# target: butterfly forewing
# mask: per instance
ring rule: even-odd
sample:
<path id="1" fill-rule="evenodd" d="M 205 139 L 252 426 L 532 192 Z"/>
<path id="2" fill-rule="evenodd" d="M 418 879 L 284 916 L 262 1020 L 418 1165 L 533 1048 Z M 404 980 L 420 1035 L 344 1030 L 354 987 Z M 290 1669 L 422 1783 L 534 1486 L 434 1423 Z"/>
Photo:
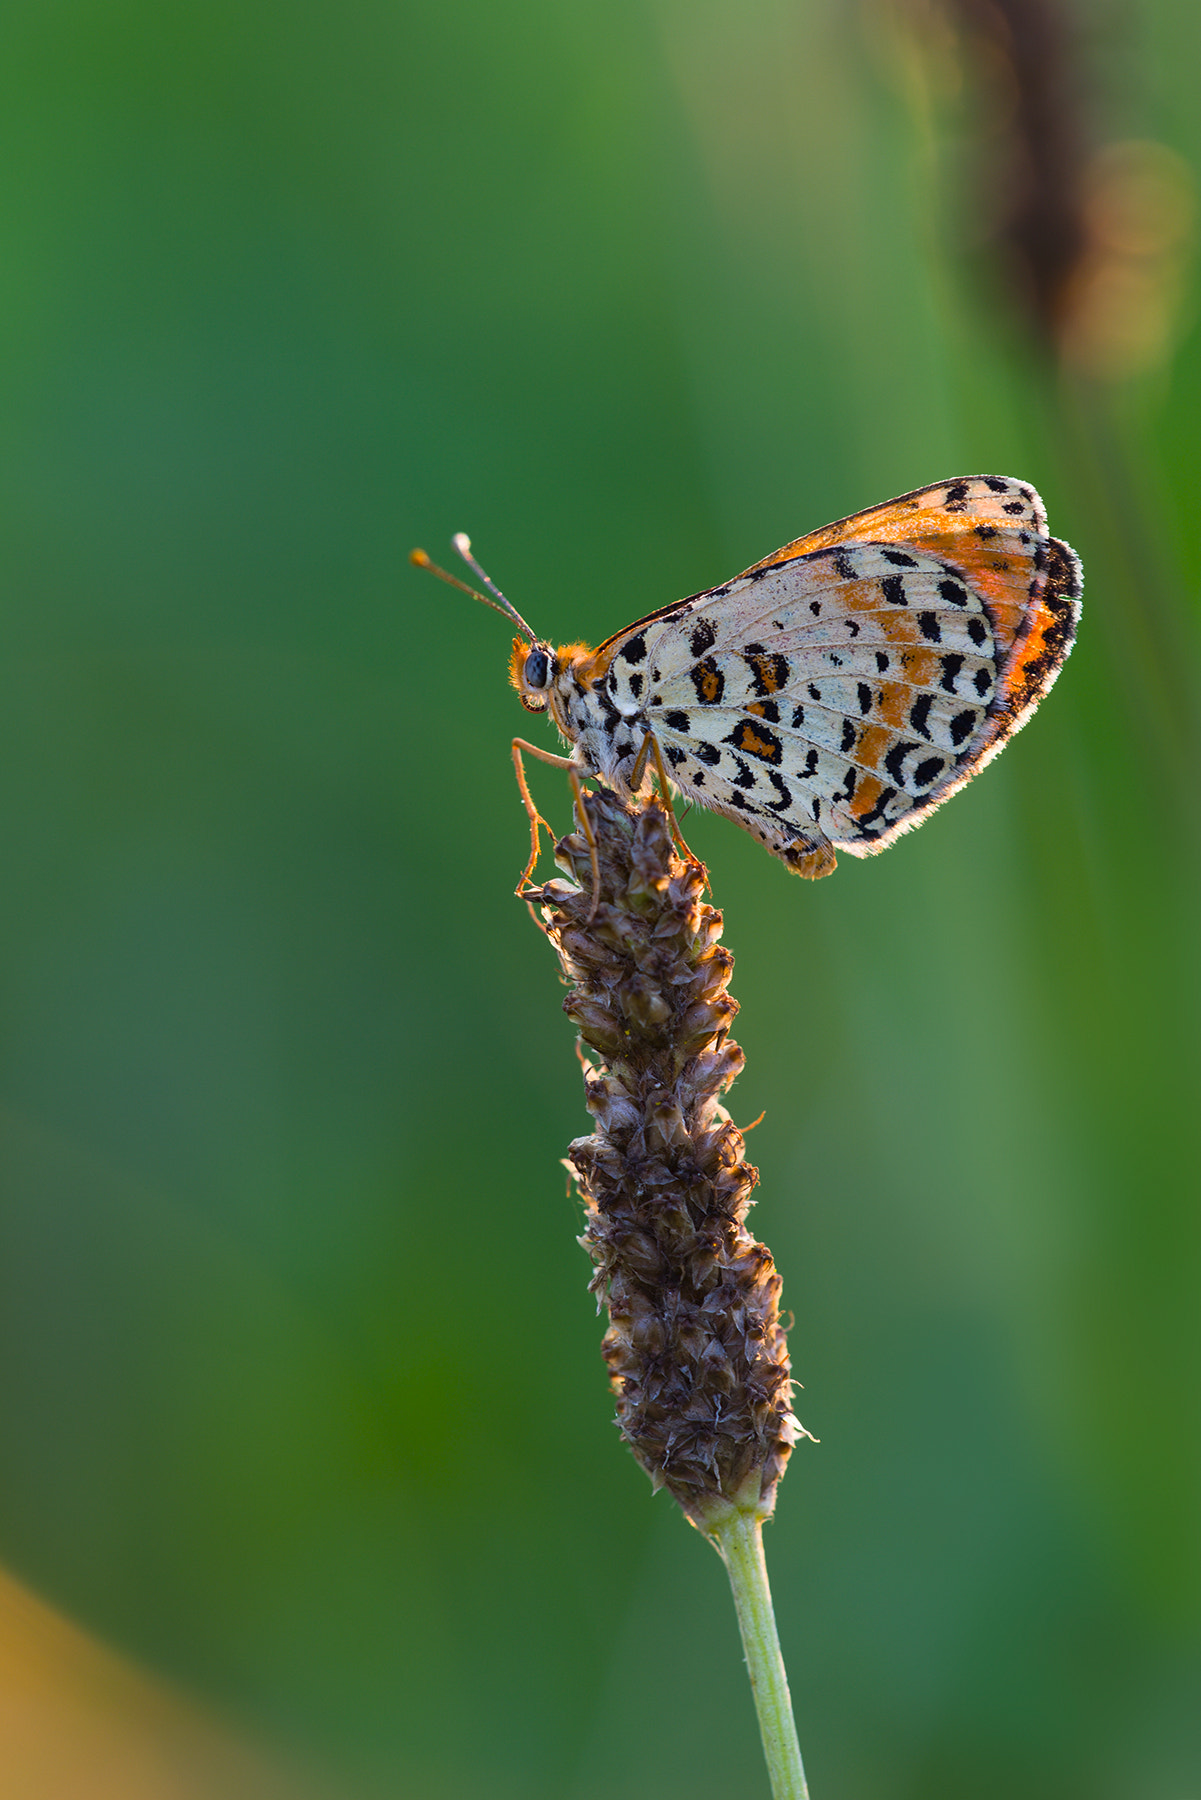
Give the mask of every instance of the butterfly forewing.
<path id="1" fill-rule="evenodd" d="M 923 489 L 798 539 L 723 586 L 654 613 L 601 646 L 596 667 L 614 704 L 627 716 L 637 707 L 660 743 L 670 774 L 683 793 L 734 818 L 804 874 L 823 874 L 834 866 L 831 846 L 864 856 L 883 848 L 968 780 L 1033 711 L 1071 647 L 1078 615 L 1079 565 L 1070 549 L 1047 536 L 1043 504 L 1030 486 L 1000 477 L 975 477 Z"/>

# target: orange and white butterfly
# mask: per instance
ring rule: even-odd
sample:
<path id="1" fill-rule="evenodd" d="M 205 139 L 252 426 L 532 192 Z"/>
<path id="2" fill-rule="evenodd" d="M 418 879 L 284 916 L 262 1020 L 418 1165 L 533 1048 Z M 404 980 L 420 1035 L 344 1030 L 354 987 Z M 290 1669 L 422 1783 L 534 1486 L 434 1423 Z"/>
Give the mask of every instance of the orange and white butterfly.
<path id="1" fill-rule="evenodd" d="M 721 586 L 662 607 L 592 649 L 579 643 L 556 648 L 535 635 L 475 562 L 464 535 L 455 545 L 524 634 L 512 646 L 511 679 L 528 711 L 547 711 L 572 752 L 564 759 L 517 740 L 517 748 L 569 768 L 575 778 L 597 776 L 624 798 L 647 793 L 656 767 L 685 798 L 728 816 L 803 877 L 819 878 L 834 870 L 838 849 L 858 857 L 875 854 L 924 820 L 1000 751 L 1048 692 L 1075 640 L 1082 572 L 1074 551 L 1047 533 L 1045 510 L 1035 489 L 1017 480 L 979 475 L 927 486 L 798 538 Z M 433 568 L 422 551 L 413 560 Z"/>

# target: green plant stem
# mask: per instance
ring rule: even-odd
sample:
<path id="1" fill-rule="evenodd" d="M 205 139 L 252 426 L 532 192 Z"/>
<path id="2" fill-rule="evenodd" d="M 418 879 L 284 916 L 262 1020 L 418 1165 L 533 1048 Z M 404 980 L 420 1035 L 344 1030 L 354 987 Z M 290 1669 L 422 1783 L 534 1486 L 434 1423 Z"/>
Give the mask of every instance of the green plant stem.
<path id="1" fill-rule="evenodd" d="M 708 1528 L 708 1534 L 725 1562 L 730 1579 L 774 1800 L 809 1800 L 788 1685 L 777 1632 L 762 1542 L 762 1521 L 756 1512 L 739 1508 Z"/>

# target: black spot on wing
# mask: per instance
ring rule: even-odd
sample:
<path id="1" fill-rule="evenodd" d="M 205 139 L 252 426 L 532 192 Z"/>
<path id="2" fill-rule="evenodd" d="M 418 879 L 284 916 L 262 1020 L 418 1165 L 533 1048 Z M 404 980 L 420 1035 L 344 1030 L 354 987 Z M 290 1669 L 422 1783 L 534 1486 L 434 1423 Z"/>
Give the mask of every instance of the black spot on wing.
<path id="1" fill-rule="evenodd" d="M 791 672 L 788 659 L 780 653 L 768 651 L 761 643 L 747 644 L 742 653 L 751 673 L 754 690 L 760 697 L 778 692 L 786 686 Z"/>
<path id="2" fill-rule="evenodd" d="M 690 649 L 694 657 L 700 658 L 711 648 L 716 638 L 716 628 L 711 620 L 701 618 L 694 623 L 690 631 L 689 640 Z"/>
<path id="3" fill-rule="evenodd" d="M 953 717 L 950 723 L 950 733 L 952 740 L 956 747 L 963 743 L 973 732 L 980 716 L 972 709 L 966 709 Z"/>
<path id="4" fill-rule="evenodd" d="M 693 753 L 697 759 L 709 766 L 714 766 L 721 761 L 721 751 L 714 745 L 706 741 L 701 741 L 696 745 Z"/>
<path id="5" fill-rule="evenodd" d="M 902 740 L 892 746 L 884 759 L 884 766 L 892 780 L 902 787 L 904 780 L 903 764 L 906 756 L 919 746 Z"/>
<path id="6" fill-rule="evenodd" d="M 947 578 L 939 582 L 938 591 L 941 597 L 950 604 L 965 608 L 968 604 L 968 595 L 964 587 L 957 581 Z"/>
<path id="7" fill-rule="evenodd" d="M 940 642 L 942 638 L 941 630 L 937 616 L 933 611 L 923 611 L 918 614 L 918 624 L 923 637 L 929 642 Z"/>
<path id="8" fill-rule="evenodd" d="M 909 723 L 911 728 L 931 742 L 928 727 L 928 717 L 935 697 L 929 693 L 923 693 L 918 696 L 909 712 Z"/>
<path id="9" fill-rule="evenodd" d="M 725 684 L 724 675 L 715 659 L 711 657 L 706 657 L 691 668 L 689 675 L 699 702 L 705 705 L 714 705 L 720 702 L 724 692 Z"/>
<path id="10" fill-rule="evenodd" d="M 882 578 L 881 587 L 883 595 L 888 604 L 894 606 L 907 606 L 907 600 L 903 578 L 899 574 Z"/>
<path id="11" fill-rule="evenodd" d="M 739 720 L 733 729 L 722 741 L 737 750 L 760 761 L 772 764 L 779 764 L 783 757 L 782 743 L 778 736 L 767 727 L 750 718 L 744 718 Z"/>
<path id="12" fill-rule="evenodd" d="M 988 641 L 988 630 L 982 618 L 978 615 L 969 616 L 967 627 L 968 634 L 974 644 L 981 647 Z"/>
<path id="13" fill-rule="evenodd" d="M 674 709 L 664 714 L 664 722 L 667 727 L 677 732 L 688 733 L 690 729 L 690 718 L 687 712 L 678 709 Z"/>
<path id="14" fill-rule="evenodd" d="M 623 659 L 631 664 L 636 664 L 641 662 L 645 659 L 647 652 L 646 642 L 643 634 L 639 633 L 629 640 L 622 646 L 621 653 Z"/>
<path id="15" fill-rule="evenodd" d="M 903 552 L 885 548 L 882 553 L 886 561 L 898 567 L 918 567 L 917 559 Z"/>
<path id="16" fill-rule="evenodd" d="M 779 799 L 773 802 L 766 802 L 768 810 L 780 812 L 790 809 L 792 805 L 792 796 L 788 787 L 776 770 L 768 770 L 768 778 L 777 791 Z"/>
<path id="17" fill-rule="evenodd" d="M 865 829 L 879 820 L 885 819 L 887 806 L 896 798 L 898 789 L 885 786 L 878 797 L 874 807 L 857 820 L 857 826 L 864 837 L 880 835 Z"/>
<path id="18" fill-rule="evenodd" d="M 993 493 L 1003 493 L 1009 491 L 1009 483 L 1005 480 L 1001 478 L 991 477 L 984 477 L 985 484 Z"/>
<path id="19" fill-rule="evenodd" d="M 839 550 L 832 557 L 832 566 L 842 579 L 850 581 L 857 579 L 857 571 L 855 565 L 845 551 Z"/>
<path id="20" fill-rule="evenodd" d="M 1051 623 L 1044 629 L 1040 654 L 1022 666 L 1020 683 L 1008 698 L 1007 709 L 1015 718 L 1043 694 L 1071 648 L 1074 641 L 1082 574 L 1078 559 L 1068 546 L 1057 540 L 1048 541 L 1048 574 L 1041 605 L 1051 614 Z"/>
<path id="21" fill-rule="evenodd" d="M 1078 558 L 1068 545 L 1059 540 L 1049 539 L 1047 546 L 1047 559 L 1049 567 L 1048 585 L 1045 600 L 1053 612 L 1059 611 L 1056 603 L 1065 599 L 1075 601 L 1080 599 L 1082 592 L 1082 569 Z"/>
<path id="22" fill-rule="evenodd" d="M 939 684 L 944 691 L 954 694 L 956 692 L 955 681 L 962 669 L 964 661 L 963 655 L 955 653 L 946 653 L 940 659 L 943 673 Z"/>
<path id="23" fill-rule="evenodd" d="M 607 676 L 593 686 L 593 694 L 599 700 L 603 713 L 606 727 L 611 730 L 620 722 L 621 714 L 610 697 L 611 676 Z"/>

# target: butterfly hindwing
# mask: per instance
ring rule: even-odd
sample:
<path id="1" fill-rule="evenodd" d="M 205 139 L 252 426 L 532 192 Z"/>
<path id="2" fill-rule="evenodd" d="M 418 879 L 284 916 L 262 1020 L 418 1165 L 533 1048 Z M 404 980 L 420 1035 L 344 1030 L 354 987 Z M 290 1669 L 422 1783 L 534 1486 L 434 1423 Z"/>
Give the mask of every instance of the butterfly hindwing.
<path id="1" fill-rule="evenodd" d="M 971 778 L 1033 711 L 1071 647 L 1078 613 L 1079 565 L 1069 548 L 1048 537 L 1042 503 L 1029 485 L 998 477 L 973 477 L 925 488 L 797 539 L 728 583 L 652 614 L 601 647 L 607 690 L 622 710 L 638 705 L 659 741 L 672 778 L 686 796 L 728 814 L 804 874 L 828 873 L 836 847 L 862 857 L 885 847 Z"/>

